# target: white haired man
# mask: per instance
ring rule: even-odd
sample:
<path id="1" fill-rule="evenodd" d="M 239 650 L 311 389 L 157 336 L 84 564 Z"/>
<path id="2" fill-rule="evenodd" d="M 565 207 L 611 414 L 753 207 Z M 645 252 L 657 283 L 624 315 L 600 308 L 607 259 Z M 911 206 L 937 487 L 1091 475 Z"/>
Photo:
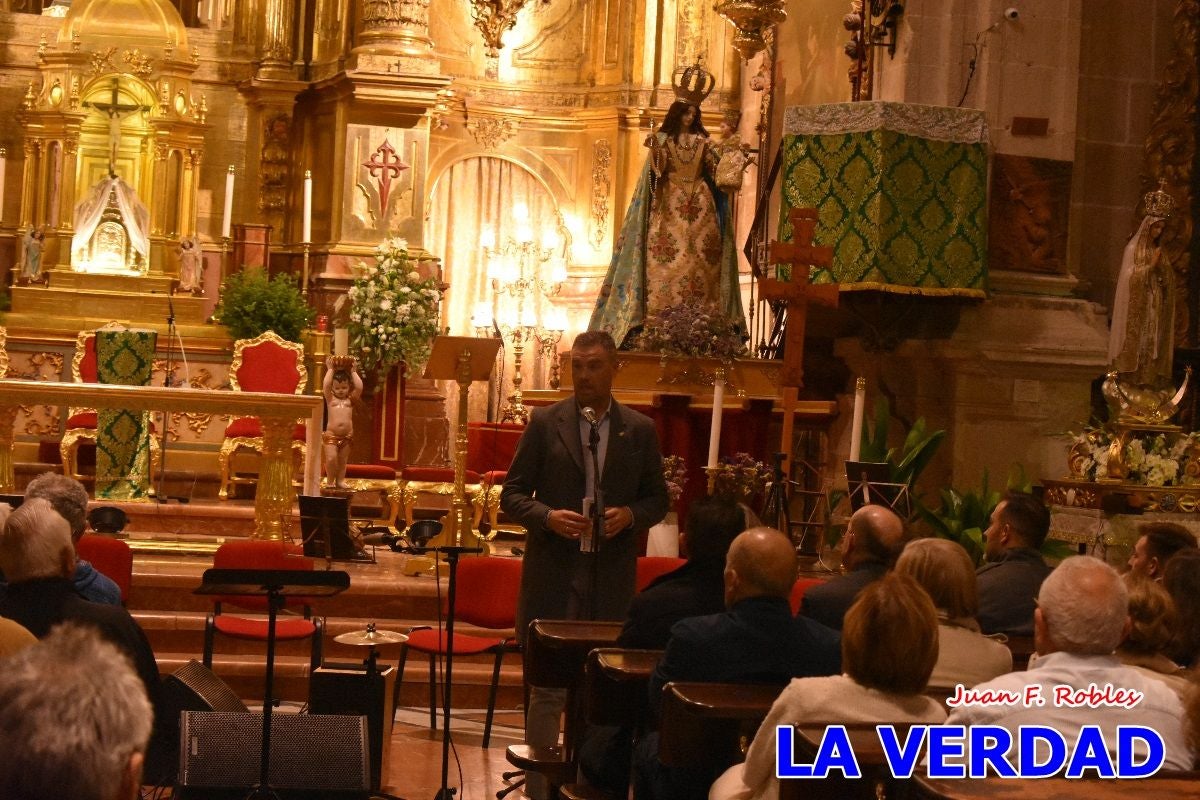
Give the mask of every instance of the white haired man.
<path id="1" fill-rule="evenodd" d="M 1067 558 L 1041 583 L 1034 612 L 1034 638 L 1038 656 L 1026 671 L 1009 673 L 974 687 L 973 698 L 1015 696 L 1022 699 L 1016 703 L 976 702 L 954 708 L 946 722 L 950 725 L 997 725 L 1012 732 L 1014 745 L 1008 759 L 1016 764 L 1016 744 L 1021 726 L 1049 726 L 1061 733 L 1070 749 L 1085 725 L 1099 727 L 1115 764 L 1118 726 L 1146 726 L 1155 729 L 1164 741 L 1165 753 L 1164 769 L 1185 770 L 1192 767 L 1192 757 L 1182 725 L 1184 711 L 1175 693 L 1162 682 L 1121 664 L 1113 653 L 1130 631 L 1127 590 L 1120 576 L 1108 564 L 1086 555 Z M 1098 687 L 1101 692 L 1108 685 L 1128 696 L 1140 692 L 1140 700 L 1132 706 L 1075 703 Z M 1027 688 L 1036 695 L 1026 704 Z"/>
<path id="2" fill-rule="evenodd" d="M 123 654 L 87 627 L 63 624 L 37 644 L 6 660 L 0 674 L 0 794 L 5 800 L 39 800 L 51 797 L 69 797 L 75 800 L 131 800 L 139 795 L 143 762 L 152 727 L 153 714 L 142 683 Z"/>
<path id="3" fill-rule="evenodd" d="M 86 530 L 89 497 L 85 488 L 80 482 L 68 476 L 53 472 L 46 472 L 32 479 L 26 489 L 25 499 L 41 498 L 49 501 L 54 510 L 69 523 L 72 540 L 76 545 Z M 88 561 L 77 558 L 72 582 L 76 592 L 85 599 L 93 602 L 122 605 L 120 588 L 112 579 L 97 570 Z"/>

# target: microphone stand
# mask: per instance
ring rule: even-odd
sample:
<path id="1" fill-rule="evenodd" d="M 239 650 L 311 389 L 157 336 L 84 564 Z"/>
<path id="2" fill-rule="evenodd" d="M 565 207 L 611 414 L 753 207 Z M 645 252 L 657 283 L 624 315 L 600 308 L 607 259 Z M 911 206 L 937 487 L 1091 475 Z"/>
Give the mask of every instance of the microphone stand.
<path id="1" fill-rule="evenodd" d="M 171 297 L 168 293 L 167 299 L 168 303 L 167 327 L 168 343 L 166 354 L 166 361 L 164 383 L 164 388 L 172 388 L 174 384 L 173 377 L 173 344 L 176 333 L 175 322 L 175 316 Z M 163 493 L 165 478 L 166 452 L 167 446 L 170 411 L 163 411 L 163 429 L 160 442 L 160 460 L 156 501 L 160 504 L 168 502 Z"/>
<path id="2" fill-rule="evenodd" d="M 592 539 L 590 552 L 591 558 L 589 573 L 588 602 L 588 620 L 595 620 L 597 613 L 596 595 L 598 582 L 598 572 L 599 554 L 604 531 L 604 519 L 605 511 L 598 454 L 600 436 L 599 429 L 599 422 L 593 422 L 589 420 L 590 430 L 588 447 L 590 451 L 593 468 L 593 500 L 591 506 Z"/>

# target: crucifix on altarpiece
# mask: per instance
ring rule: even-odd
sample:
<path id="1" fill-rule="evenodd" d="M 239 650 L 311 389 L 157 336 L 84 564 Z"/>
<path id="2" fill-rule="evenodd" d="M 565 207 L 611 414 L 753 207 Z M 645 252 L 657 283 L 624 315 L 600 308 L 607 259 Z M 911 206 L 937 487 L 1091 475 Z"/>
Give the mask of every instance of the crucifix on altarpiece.
<path id="1" fill-rule="evenodd" d="M 120 144 L 122 121 L 127 117 L 139 111 L 149 111 L 151 107 L 137 104 L 120 104 L 119 99 L 119 79 L 114 76 L 111 83 L 111 101 L 107 103 L 92 101 L 83 105 L 100 110 L 109 118 L 109 174 L 111 178 L 116 176 L 115 168 Z"/>

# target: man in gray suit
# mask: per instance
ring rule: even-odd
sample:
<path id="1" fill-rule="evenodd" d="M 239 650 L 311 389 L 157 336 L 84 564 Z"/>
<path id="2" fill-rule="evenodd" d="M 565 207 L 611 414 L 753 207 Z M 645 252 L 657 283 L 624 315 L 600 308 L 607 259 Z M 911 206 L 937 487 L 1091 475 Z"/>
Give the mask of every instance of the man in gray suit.
<path id="1" fill-rule="evenodd" d="M 669 504 L 656 432 L 651 419 L 614 401 L 610 391 L 617 368 L 616 346 L 608 333 L 591 330 L 577 336 L 570 351 L 574 396 L 548 407 L 535 409 L 518 445 L 501 496 L 501 508 L 525 527 L 527 534 L 516 632 L 523 641 L 529 622 L 537 618 L 623 620 L 635 590 L 638 531 L 647 529 L 665 517 Z M 526 723 L 526 741 L 533 746 L 556 745 L 564 692 L 532 687 Z M 585 499 L 592 497 L 593 465 L 589 443 L 594 428 L 598 434 L 596 446 L 604 505 L 602 536 L 591 542 L 592 520 L 585 516 Z M 545 797 L 545 788 L 531 778 L 527 792 L 537 800 Z"/>

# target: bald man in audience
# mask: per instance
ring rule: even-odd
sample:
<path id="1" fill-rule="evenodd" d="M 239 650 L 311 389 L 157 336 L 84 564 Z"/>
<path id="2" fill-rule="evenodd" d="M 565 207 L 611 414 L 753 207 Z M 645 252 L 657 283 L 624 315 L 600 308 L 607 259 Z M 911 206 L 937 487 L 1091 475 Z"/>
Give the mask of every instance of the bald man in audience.
<path id="1" fill-rule="evenodd" d="M 889 508 L 878 505 L 866 505 L 853 513 L 841 542 L 843 574 L 806 591 L 802 601 L 801 614 L 837 630 L 841 629 L 846 612 L 866 586 L 885 575 L 894 563 L 904 545 L 905 533 L 903 521 Z"/>
<path id="2" fill-rule="evenodd" d="M 783 686 L 792 678 L 833 675 L 841 673 L 840 637 L 835 631 L 812 620 L 793 616 L 787 599 L 798 572 L 794 544 L 778 530 L 759 527 L 740 533 L 729 548 L 724 573 L 725 612 L 682 620 L 672 628 L 671 638 L 650 682 L 650 705 L 657 710 L 665 683 L 673 681 L 768 683 Z M 730 764 L 713 764 L 710 772 L 670 769 L 658 761 L 658 732 L 642 736 L 635 749 L 635 795 L 639 800 L 702 797 L 715 777 Z"/>
<path id="3" fill-rule="evenodd" d="M 1195 549 L 1197 545 L 1196 537 L 1186 528 L 1179 524 L 1167 522 L 1151 522 L 1138 525 L 1136 529 L 1139 535 L 1128 563 L 1129 571 L 1134 575 L 1156 581 L 1162 580 L 1167 562 L 1175 553 L 1185 549 Z"/>
<path id="4" fill-rule="evenodd" d="M 1009 491 L 993 511 L 990 525 L 984 534 L 986 564 L 977 570 L 977 586 L 979 598 L 978 621 L 983 634 L 1033 635 L 1033 613 L 1038 590 L 1051 570 L 1039 552 L 1049 530 L 1050 512 L 1041 501 L 1028 493 Z"/>
<path id="5" fill-rule="evenodd" d="M 8 800 L 40 800 L 57 797 L 79 800 L 134 800 L 140 794 L 143 764 L 154 717 L 141 681 L 121 652 L 85 626 L 58 626 L 47 638 L 5 661 L 0 672 L 0 796 Z"/>
<path id="6" fill-rule="evenodd" d="M 1003 704 L 964 704 L 953 710 L 946 722 L 950 725 L 996 725 L 1010 730 L 1014 744 L 1008 760 L 1015 764 L 1021 726 L 1048 726 L 1063 734 L 1069 749 L 1085 726 L 1099 726 L 1114 764 L 1117 758 L 1118 726 L 1146 726 L 1155 729 L 1163 739 L 1165 752 L 1164 770 L 1192 769 L 1192 757 L 1182 725 L 1183 707 L 1174 691 L 1161 681 L 1120 663 L 1114 652 L 1130 630 L 1127 590 L 1119 574 L 1104 562 L 1084 555 L 1065 559 L 1040 586 L 1034 615 L 1034 637 L 1038 657 L 1027 670 L 1009 673 L 974 687 L 974 691 L 999 696 L 1008 691 L 1021 698 L 1036 687 L 1042 702 Z M 1080 692 L 1107 686 L 1142 693 L 1135 706 L 1107 705 L 1093 707 L 1055 702 L 1061 687 Z M 1140 764 L 1145 758 L 1144 750 L 1133 754 L 1133 761 Z M 1037 763 L 1046 763 L 1047 753 L 1039 751 Z"/>

